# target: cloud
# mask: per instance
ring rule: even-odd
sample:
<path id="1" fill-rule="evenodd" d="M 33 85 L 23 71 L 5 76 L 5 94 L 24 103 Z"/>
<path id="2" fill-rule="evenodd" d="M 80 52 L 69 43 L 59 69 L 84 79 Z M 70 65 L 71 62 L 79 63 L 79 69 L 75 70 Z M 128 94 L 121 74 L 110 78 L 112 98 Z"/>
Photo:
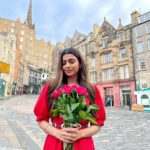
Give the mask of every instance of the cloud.
<path id="1" fill-rule="evenodd" d="M 42 38 L 46 40 L 50 40 L 52 43 L 56 43 L 58 41 L 64 41 L 66 36 L 72 37 L 76 29 L 77 30 L 82 33 L 87 35 L 88 33 L 92 31 L 93 25 L 95 23 L 101 25 L 105 17 L 114 27 L 118 27 L 118 19 L 121 18 L 123 23 L 121 24 L 126 25 L 130 23 L 130 16 L 131 12 L 135 10 L 140 10 L 142 14 L 150 10 L 150 0 L 136 0 L 98 0 L 56 0 L 52 1 L 48 0 L 40 1 L 42 0 L 32 0 L 32 4 L 33 10 L 32 12 L 33 16 L 33 23 L 35 23 L 36 29 L 36 33 L 38 38 Z M 15 20 L 19 17 L 23 22 L 26 18 L 29 5 L 29 0 L 1 0 L 0 17 Z"/>

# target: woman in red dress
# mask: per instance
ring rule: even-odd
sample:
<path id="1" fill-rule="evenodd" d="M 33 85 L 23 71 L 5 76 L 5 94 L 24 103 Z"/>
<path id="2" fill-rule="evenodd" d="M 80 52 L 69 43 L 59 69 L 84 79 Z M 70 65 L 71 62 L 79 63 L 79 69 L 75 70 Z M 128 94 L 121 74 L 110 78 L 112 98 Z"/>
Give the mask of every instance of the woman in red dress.
<path id="1" fill-rule="evenodd" d="M 102 100 L 99 91 L 96 86 L 91 85 L 88 81 L 87 78 L 87 70 L 85 62 L 81 55 L 79 51 L 73 48 L 68 48 L 70 49 L 66 49 L 61 52 L 59 60 L 56 74 L 56 78 L 52 81 L 47 83 L 44 87 L 36 103 L 34 108 L 34 112 L 36 116 L 36 119 L 40 127 L 47 135 L 44 146 L 43 150 L 63 150 L 63 142 L 69 143 L 73 143 L 74 146 L 74 150 L 95 150 L 94 145 L 92 137 L 92 135 L 96 134 L 102 128 L 100 127 L 104 125 L 104 123 L 106 116 Z M 50 114 L 50 110 L 53 106 L 53 100 L 51 94 L 52 96 L 53 91 L 65 85 L 73 85 L 82 86 L 86 87 L 88 92 L 88 96 L 86 99 L 87 104 L 95 104 L 99 106 L 100 110 L 97 111 L 94 116 L 98 124 L 99 125 L 93 125 L 87 126 L 88 122 L 84 120 L 81 123 L 81 129 L 68 127 L 70 128 L 60 128 L 63 123 L 63 119 L 58 116 L 54 118 L 51 118 Z"/>

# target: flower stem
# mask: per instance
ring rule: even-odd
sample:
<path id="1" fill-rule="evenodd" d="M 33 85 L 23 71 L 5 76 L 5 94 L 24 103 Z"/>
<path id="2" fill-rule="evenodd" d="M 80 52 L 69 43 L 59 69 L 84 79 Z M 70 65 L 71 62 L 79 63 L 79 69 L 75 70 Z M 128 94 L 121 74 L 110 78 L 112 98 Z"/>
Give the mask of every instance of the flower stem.
<path id="1" fill-rule="evenodd" d="M 63 149 L 66 150 L 73 150 L 73 144 L 71 143 L 67 143 L 65 148 Z"/>

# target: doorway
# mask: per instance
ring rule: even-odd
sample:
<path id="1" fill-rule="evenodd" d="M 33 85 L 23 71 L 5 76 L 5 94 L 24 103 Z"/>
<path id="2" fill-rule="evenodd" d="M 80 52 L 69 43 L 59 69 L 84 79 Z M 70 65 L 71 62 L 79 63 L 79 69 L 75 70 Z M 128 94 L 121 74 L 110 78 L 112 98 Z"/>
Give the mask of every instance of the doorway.
<path id="1" fill-rule="evenodd" d="M 114 106 L 114 102 L 113 93 L 113 87 L 106 87 L 108 88 L 104 88 L 105 94 L 105 106 L 112 106 L 110 107 Z"/>
<path id="2" fill-rule="evenodd" d="M 126 87 L 121 87 L 121 94 L 122 92 L 121 97 L 121 105 L 124 106 L 131 106 L 131 91 L 129 86 L 124 86 Z"/>

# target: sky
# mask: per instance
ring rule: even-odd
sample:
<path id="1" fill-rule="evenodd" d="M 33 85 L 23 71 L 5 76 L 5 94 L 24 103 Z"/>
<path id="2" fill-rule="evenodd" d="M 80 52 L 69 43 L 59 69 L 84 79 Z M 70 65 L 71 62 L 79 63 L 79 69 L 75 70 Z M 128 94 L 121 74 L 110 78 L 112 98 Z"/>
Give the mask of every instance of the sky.
<path id="1" fill-rule="evenodd" d="M 59 41 L 64 42 L 67 35 L 72 38 L 76 30 L 81 33 L 86 35 L 93 30 L 93 25 L 95 24 L 102 25 L 105 16 L 107 21 L 111 23 L 116 29 L 118 25 L 119 19 L 120 17 L 124 26 L 130 23 L 130 15 L 132 11 L 136 10 L 143 14 L 150 11 L 150 0 L 32 0 L 32 20 L 35 25 L 36 29 L 36 35 L 38 39 L 43 39 L 46 41 L 51 41 L 52 45 Z M 26 18 L 30 0 L 0 0 L 0 18 L 3 18 L 13 20 L 20 18 L 23 23 Z"/>

